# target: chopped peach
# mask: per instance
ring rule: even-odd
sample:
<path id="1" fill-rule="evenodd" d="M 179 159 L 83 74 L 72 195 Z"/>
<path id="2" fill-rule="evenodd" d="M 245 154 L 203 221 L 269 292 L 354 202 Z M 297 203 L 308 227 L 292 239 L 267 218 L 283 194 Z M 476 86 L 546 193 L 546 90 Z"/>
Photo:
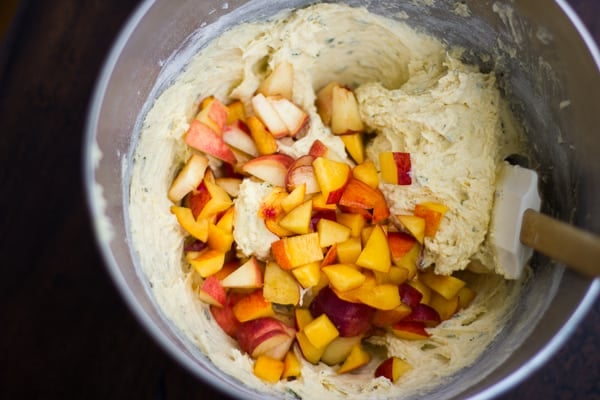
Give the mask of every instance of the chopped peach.
<path id="1" fill-rule="evenodd" d="M 294 311 L 295 320 L 297 329 L 298 331 L 302 331 L 306 325 L 313 321 L 314 317 L 313 319 L 311 312 L 307 309 L 303 308 L 296 308 Z"/>
<path id="2" fill-rule="evenodd" d="M 405 361 L 399 358 L 394 356 L 387 359 L 382 362 L 376 369 L 374 373 L 375 377 L 384 377 L 388 379 L 392 382 L 396 382 L 399 378 L 412 369 L 411 365 Z"/>
<path id="3" fill-rule="evenodd" d="M 211 96 L 206 98 L 202 101 L 200 110 L 195 119 L 209 127 L 220 136 L 227 119 L 228 112 L 226 106 L 213 96 Z"/>
<path id="4" fill-rule="evenodd" d="M 322 261 L 321 262 L 321 267 L 327 266 L 335 263 L 337 259 L 337 243 L 333 243 L 326 252 L 324 257 Z"/>
<path id="5" fill-rule="evenodd" d="M 467 308 L 476 296 L 476 292 L 466 286 L 464 286 L 458 293 L 459 303 L 459 307 L 462 309 Z"/>
<path id="6" fill-rule="evenodd" d="M 291 271 L 293 275 L 303 288 L 309 288 L 317 285 L 321 278 L 321 270 L 319 262 L 312 262 L 295 268 Z"/>
<path id="7" fill-rule="evenodd" d="M 263 274 L 261 265 L 253 256 L 250 259 L 227 275 L 221 282 L 222 285 L 227 288 L 243 288 L 248 289 L 255 288 L 259 288 L 263 286 Z"/>
<path id="8" fill-rule="evenodd" d="M 333 134 L 347 134 L 361 132 L 364 130 L 364 125 L 361 119 L 357 101 L 352 91 L 343 87 L 333 86 L 331 96 L 332 96 L 331 123 L 331 130 Z"/>
<path id="9" fill-rule="evenodd" d="M 281 205 L 283 209 L 288 214 L 290 211 L 304 202 L 306 191 L 306 184 L 303 183 L 293 188 L 291 192 L 287 196 L 281 200 Z"/>
<path id="10" fill-rule="evenodd" d="M 377 171 L 375 165 L 372 160 L 368 160 L 361 163 L 353 168 L 352 173 L 353 177 L 367 184 L 372 188 L 378 187 L 379 183 L 379 179 Z"/>
<path id="11" fill-rule="evenodd" d="M 383 310 L 391 310 L 401 305 L 401 301 L 397 285 L 391 284 L 381 284 L 373 287 L 368 291 L 359 295 L 359 300 L 364 304 L 366 304 L 376 309 Z"/>
<path id="12" fill-rule="evenodd" d="M 407 279 L 412 279 L 416 276 L 418 268 L 419 260 L 420 260 L 422 247 L 419 243 L 415 243 L 415 245 L 403 256 L 398 259 L 393 259 L 394 264 L 399 267 L 404 268 L 408 271 Z"/>
<path id="13" fill-rule="evenodd" d="M 310 224 L 312 216 L 312 201 L 308 200 L 288 212 L 279 222 L 280 226 L 287 230 L 296 234 L 305 234 L 310 232 Z"/>
<path id="14" fill-rule="evenodd" d="M 355 162 L 359 164 L 364 162 L 365 156 L 365 152 L 363 140 L 363 134 L 359 132 L 355 133 L 340 136 L 345 146 L 346 150 Z"/>
<path id="15" fill-rule="evenodd" d="M 343 291 L 338 290 L 332 285 L 332 289 L 337 296 L 338 297 L 343 300 L 352 303 L 362 303 L 360 298 L 370 292 L 370 290 L 376 286 L 376 283 L 373 272 L 369 270 L 364 270 L 363 274 L 365 278 L 363 283 L 358 287 L 354 289 Z"/>
<path id="16" fill-rule="evenodd" d="M 221 307 L 225 304 L 227 295 L 226 291 L 219 280 L 213 275 L 212 275 L 207 278 L 203 282 L 198 293 L 199 298 L 206 303 L 214 306 Z"/>
<path id="17" fill-rule="evenodd" d="M 234 241 L 233 234 L 232 232 L 225 230 L 214 224 L 210 223 L 208 227 L 208 235 L 207 242 L 210 248 L 217 250 L 224 253 L 228 252 L 231 248 Z"/>
<path id="18" fill-rule="evenodd" d="M 284 123 L 288 130 L 287 134 L 293 137 L 297 135 L 305 129 L 308 125 L 309 119 L 309 115 L 303 110 L 291 101 L 285 98 L 280 97 L 270 96 L 267 99 L 278 114 L 280 118 Z"/>
<path id="19" fill-rule="evenodd" d="M 247 119 L 247 124 L 258 151 L 261 155 L 265 155 L 272 154 L 276 153 L 278 149 L 278 145 L 276 140 L 272 133 L 267 130 L 265 126 L 257 117 L 253 116 L 249 116 Z"/>
<path id="20" fill-rule="evenodd" d="M 421 217 L 425 220 L 425 236 L 430 237 L 434 237 L 438 230 L 442 219 L 444 215 L 448 208 L 446 206 L 436 203 L 422 203 L 415 206 L 414 215 Z"/>
<path id="21" fill-rule="evenodd" d="M 317 111 L 322 120 L 324 125 L 328 126 L 331 124 L 332 106 L 332 96 L 333 88 L 340 85 L 336 82 L 332 82 L 327 85 L 319 90 L 317 94 L 316 103 Z"/>
<path id="22" fill-rule="evenodd" d="M 270 383 L 274 383 L 278 382 L 281 378 L 282 374 L 284 370 L 284 362 L 270 357 L 269 356 L 261 355 L 256 360 L 254 365 L 253 374 L 265 381 Z"/>
<path id="23" fill-rule="evenodd" d="M 397 218 L 404 228 L 422 245 L 424 240 L 425 234 L 425 219 L 418 216 L 410 215 L 396 215 Z"/>
<path id="24" fill-rule="evenodd" d="M 359 214 L 349 213 L 339 213 L 336 218 L 338 223 L 344 225 L 350 229 L 350 233 L 352 237 L 359 237 L 362 230 L 365 226 L 366 222 L 363 216 Z"/>
<path id="25" fill-rule="evenodd" d="M 329 345 L 327 345 L 325 350 L 321 357 L 321 361 L 330 366 L 336 365 L 342 363 L 348 356 L 352 350 L 353 347 L 360 344 L 362 339 L 362 335 L 358 335 L 354 336 L 345 337 L 339 336 L 332 341 Z"/>
<path id="26" fill-rule="evenodd" d="M 193 120 L 190 124 L 188 131 L 184 134 L 184 142 L 191 147 L 195 149 L 220 159 L 230 164 L 235 164 L 236 158 L 228 145 L 223 140 L 221 136 L 208 126 L 197 120 Z"/>
<path id="27" fill-rule="evenodd" d="M 281 378 L 285 379 L 296 378 L 301 376 L 301 369 L 302 369 L 300 361 L 296 355 L 293 351 L 288 351 L 285 356 L 283 361 L 284 367 L 283 372 Z"/>
<path id="28" fill-rule="evenodd" d="M 408 280 L 409 271 L 405 268 L 392 265 L 389 270 L 388 273 L 389 281 L 394 284 L 399 285 L 403 283 Z"/>
<path id="29" fill-rule="evenodd" d="M 203 155 L 193 154 L 188 160 L 177 176 L 174 180 L 168 192 L 168 196 L 171 201 L 178 202 L 184 198 L 189 193 L 198 187 L 204 177 L 206 169 L 208 166 L 208 159 Z"/>
<path id="30" fill-rule="evenodd" d="M 414 279 L 410 281 L 409 280 L 408 284 L 420 292 L 422 295 L 421 303 L 424 304 L 429 304 L 429 303 L 431 296 L 431 289 L 421 281 L 416 279 Z"/>
<path id="31" fill-rule="evenodd" d="M 363 210 L 367 211 L 367 215 L 371 215 L 373 223 L 380 223 L 389 217 L 389 210 L 383 193 L 377 188 L 373 188 L 361 181 L 355 178 L 350 178 L 339 200 L 339 205 L 348 207 L 354 209 Z"/>
<path id="32" fill-rule="evenodd" d="M 323 260 L 323 253 L 319 244 L 319 237 L 317 232 L 283 238 L 271 244 L 272 253 L 277 263 L 284 269 L 291 269 L 307 263 Z"/>
<path id="33" fill-rule="evenodd" d="M 379 160 L 382 178 L 385 182 L 400 185 L 410 185 L 412 182 L 411 175 L 411 161 L 410 154 L 401 152 L 383 152 L 379 154 Z"/>
<path id="34" fill-rule="evenodd" d="M 272 303 L 296 305 L 299 303 L 300 295 L 299 287 L 297 281 L 289 272 L 282 269 L 274 262 L 269 262 L 266 266 L 264 276 L 264 280 L 263 295 L 266 300 Z"/>
<path id="35" fill-rule="evenodd" d="M 280 237 L 293 235 L 291 232 L 279 225 L 279 221 L 285 216 L 281 202 L 287 197 L 287 193 L 285 189 L 281 187 L 275 187 L 262 201 L 259 207 L 259 217 L 264 219 L 266 227 L 274 234 Z"/>
<path id="36" fill-rule="evenodd" d="M 186 207 L 171 206 L 170 210 L 176 217 L 178 221 L 182 228 L 195 238 L 205 243 L 208 239 L 209 223 L 207 219 L 203 218 L 194 219 L 191 209 Z"/>
<path id="37" fill-rule="evenodd" d="M 312 198 L 313 205 L 313 209 L 319 211 L 335 211 L 337 207 L 336 208 L 336 204 L 330 204 L 326 203 L 326 199 L 323 193 L 319 193 Z"/>
<path id="38" fill-rule="evenodd" d="M 314 364 L 318 363 L 325 349 L 326 348 L 318 348 L 312 344 L 303 331 L 296 332 L 296 338 L 301 351 L 305 359 L 310 362 Z"/>
<path id="39" fill-rule="evenodd" d="M 303 330 L 308 340 L 317 348 L 324 348 L 332 341 L 339 336 L 339 332 L 335 326 L 327 316 L 326 314 L 322 314 L 306 325 Z"/>
<path id="40" fill-rule="evenodd" d="M 292 99 L 293 90 L 294 72 L 293 65 L 286 61 L 283 61 L 275 66 L 269 75 L 262 81 L 257 90 L 257 92 L 262 94 L 265 96 L 276 96 L 278 95 L 288 99 Z"/>
<path id="41" fill-rule="evenodd" d="M 272 135 L 276 138 L 280 138 L 289 134 L 289 130 L 277 111 L 269 101 L 267 97 L 260 93 L 257 93 L 251 100 L 254 111 Z"/>
<path id="42" fill-rule="evenodd" d="M 377 271 L 388 272 L 391 265 L 390 250 L 388 244 L 387 238 L 381 226 L 379 225 L 375 225 L 363 249 L 356 262 L 357 265 Z"/>
<path id="43" fill-rule="evenodd" d="M 264 317 L 271 317 L 275 315 L 271 302 L 268 301 L 264 298 L 262 290 L 257 290 L 241 298 L 233 307 L 233 312 L 238 321 L 244 322 Z"/>
<path id="44" fill-rule="evenodd" d="M 206 188 L 210 195 L 210 199 L 203 208 L 200 213 L 200 217 L 207 218 L 215 216 L 228 209 L 234 204 L 231 199 L 225 190 L 219 186 L 211 179 L 207 179 L 205 175 L 204 183 Z M 208 174 L 206 175 L 212 176 L 212 174 Z"/>
<path id="45" fill-rule="evenodd" d="M 356 344 L 352 349 L 350 353 L 342 365 L 338 370 L 339 375 L 340 374 L 349 372 L 359 368 L 369 363 L 371 356 L 360 344 Z"/>
<path id="46" fill-rule="evenodd" d="M 438 275 L 431 269 L 424 272 L 419 275 L 419 280 L 448 300 L 453 299 L 466 284 L 466 282 L 452 276 Z"/>
<path id="47" fill-rule="evenodd" d="M 225 260 L 225 253 L 217 250 L 209 249 L 199 254 L 196 258 L 189 260 L 189 261 L 192 266 L 200 276 L 205 277 L 213 275 L 223 267 Z"/>
<path id="48" fill-rule="evenodd" d="M 389 310 L 385 310 L 379 309 L 374 314 L 372 322 L 374 326 L 378 327 L 383 328 L 390 326 L 410 315 L 412 309 L 407 305 L 402 303 L 394 308 Z"/>
<path id="49" fill-rule="evenodd" d="M 313 162 L 313 166 L 316 179 L 323 194 L 326 200 L 326 204 L 330 204 L 337 203 L 351 174 L 350 166 L 345 163 L 328 159 L 323 157 L 317 157 Z"/>
<path id="50" fill-rule="evenodd" d="M 319 245 L 324 248 L 324 247 L 328 247 L 334 244 L 342 242 L 346 240 L 350 237 L 351 232 L 350 228 L 334 221 L 322 218 L 317 224 L 317 230 L 319 237 Z"/>
<path id="51" fill-rule="evenodd" d="M 362 247 L 360 239 L 356 237 L 352 237 L 347 240 L 343 242 L 337 244 L 337 258 L 339 263 L 346 264 L 355 264 L 362 250 Z"/>
<path id="52" fill-rule="evenodd" d="M 246 117 L 245 107 L 243 101 L 237 100 L 226 106 L 227 112 L 227 116 L 226 125 L 230 125 L 238 121 L 245 121 Z"/>
<path id="53" fill-rule="evenodd" d="M 334 264 L 322 268 L 322 272 L 326 274 L 329 280 L 330 284 L 335 290 L 343 292 L 359 287 L 364 282 L 366 278 L 358 269 L 350 265 L 342 264 Z"/>
<path id="54" fill-rule="evenodd" d="M 436 292 L 432 292 L 430 301 L 429 305 L 437 311 L 442 321 L 449 319 L 458 311 L 459 305 L 459 298 L 460 297 L 456 296 L 451 299 L 447 299 L 442 296 Z"/>
<path id="55" fill-rule="evenodd" d="M 286 179 L 289 166 L 295 161 L 290 156 L 283 154 L 270 154 L 268 155 L 262 155 L 247 162 L 242 166 L 242 170 L 246 173 L 258 178 L 275 186 L 282 187 L 286 187 Z"/>
<path id="56" fill-rule="evenodd" d="M 411 340 L 420 340 L 425 339 L 431 336 L 425 329 L 425 325 L 421 322 L 409 321 L 400 321 L 392 325 L 391 330 L 394 335 L 402 339 Z"/>
<path id="57" fill-rule="evenodd" d="M 231 232 L 233 231 L 233 227 L 235 211 L 234 207 L 232 206 L 220 217 L 216 225 L 219 228 L 225 231 L 226 232 Z"/>
<path id="58" fill-rule="evenodd" d="M 289 166 L 286 178 L 286 187 L 290 192 L 299 186 L 305 186 L 305 194 L 311 194 L 320 192 L 320 188 L 316 179 L 312 162 L 314 161 L 314 157 L 310 155 L 305 155 L 298 158 Z"/>

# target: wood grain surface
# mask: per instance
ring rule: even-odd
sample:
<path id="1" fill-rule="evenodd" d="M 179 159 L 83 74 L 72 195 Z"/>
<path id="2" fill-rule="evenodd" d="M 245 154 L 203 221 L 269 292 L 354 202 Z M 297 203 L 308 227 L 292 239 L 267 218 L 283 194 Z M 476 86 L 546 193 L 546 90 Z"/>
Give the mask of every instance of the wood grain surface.
<path id="1" fill-rule="evenodd" d="M 0 399 L 60 399 L 64 398 L 99 399 L 226 399 L 179 366 L 159 348 L 131 315 L 108 276 L 96 248 L 83 195 L 81 171 L 81 148 L 87 108 L 98 73 L 112 43 L 126 19 L 138 4 L 138 0 L 22 0 L 15 20 L 5 36 L 0 55 L 0 266 Z M 508 399 L 600 399 L 600 307 L 597 302 L 576 332 L 552 359 L 518 387 L 500 398 Z M 600 0 L 571 0 L 572 4 L 596 39 L 600 41 Z"/>

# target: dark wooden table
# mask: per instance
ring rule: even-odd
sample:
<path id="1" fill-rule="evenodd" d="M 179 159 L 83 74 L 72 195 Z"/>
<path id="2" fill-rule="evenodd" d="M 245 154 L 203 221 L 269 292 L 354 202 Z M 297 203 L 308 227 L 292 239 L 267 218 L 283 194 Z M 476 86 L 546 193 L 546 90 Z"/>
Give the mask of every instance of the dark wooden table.
<path id="1" fill-rule="evenodd" d="M 17 21 L 4 39 L 0 59 L 0 398 L 142 398 L 147 399 L 224 398 L 176 364 L 149 337 L 131 315 L 108 277 L 95 245 L 82 192 L 81 151 L 85 116 L 95 81 L 108 50 L 124 21 L 137 4 L 138 0 L 22 0 Z M 505 399 L 600 399 L 600 348 L 597 336 L 600 332 L 600 307 L 597 303 L 572 337 L 550 362 L 517 388 L 504 395 Z M 600 2 L 596 0 L 570 0 L 595 37 L 600 42 Z"/>

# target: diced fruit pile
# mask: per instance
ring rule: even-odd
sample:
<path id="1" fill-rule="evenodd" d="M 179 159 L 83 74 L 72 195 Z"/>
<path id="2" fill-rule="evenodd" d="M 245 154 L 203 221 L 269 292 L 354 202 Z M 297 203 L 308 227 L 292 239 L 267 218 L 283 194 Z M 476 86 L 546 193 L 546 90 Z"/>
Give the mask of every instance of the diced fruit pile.
<path id="1" fill-rule="evenodd" d="M 440 276 L 418 268 L 425 238 L 435 236 L 447 210 L 446 206 L 433 202 L 418 204 L 412 215 L 391 215 L 385 198 L 379 188 L 380 177 L 389 184 L 411 185 L 410 154 L 397 152 L 384 152 L 379 155 L 380 172 L 364 155 L 363 126 L 354 92 L 333 82 L 318 92 L 316 104 L 319 115 L 334 135 L 340 135 L 355 166 L 341 160 L 320 141 L 315 141 L 308 153 L 296 159 L 278 152 L 279 140 L 292 140 L 303 135 L 309 122 L 309 115 L 292 101 L 293 68 L 288 63 L 277 66 L 260 86 L 252 101 L 253 115 L 247 115 L 242 102 L 235 101 L 226 106 L 212 96 L 202 101 L 199 112 L 183 138 L 193 153 L 172 184 L 168 196 L 176 204 L 170 209 L 189 236 L 184 246 L 185 256 L 192 268 L 199 298 L 208 304 L 216 323 L 239 343 L 240 348 L 255 360 L 254 373 L 268 382 L 297 378 L 301 373 L 300 354 L 313 365 L 322 362 L 344 374 L 366 365 L 372 358 L 361 342 L 370 336 L 390 333 L 402 339 L 417 340 L 430 337 L 427 328 L 434 327 L 468 305 L 476 294 L 461 280 L 452 276 Z M 235 212 L 234 201 L 243 178 L 269 182 L 273 190 L 263 199 L 257 217 L 280 239 L 272 242 L 270 257 L 265 260 L 239 257 L 233 235 Z M 373 374 L 395 381 L 412 367 L 398 357 L 390 357 L 379 365 Z M 207 154 L 224 162 L 217 172 L 210 169 Z"/>

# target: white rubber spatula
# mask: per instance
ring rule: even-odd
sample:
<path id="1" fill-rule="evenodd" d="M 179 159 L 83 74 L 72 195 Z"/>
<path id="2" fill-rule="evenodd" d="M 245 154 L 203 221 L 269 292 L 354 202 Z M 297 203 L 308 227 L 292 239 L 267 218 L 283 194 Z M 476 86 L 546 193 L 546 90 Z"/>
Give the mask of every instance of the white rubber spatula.
<path id="1" fill-rule="evenodd" d="M 506 278 L 515 279 L 521 275 L 525 265 L 535 250 L 589 277 L 596 277 L 600 275 L 600 238 L 568 224 L 539 213 L 541 204 L 538 192 L 538 178 L 535 171 L 505 163 L 500 173 L 496 188 L 496 195 L 490 229 L 490 238 L 497 251 L 499 264 Z"/>

